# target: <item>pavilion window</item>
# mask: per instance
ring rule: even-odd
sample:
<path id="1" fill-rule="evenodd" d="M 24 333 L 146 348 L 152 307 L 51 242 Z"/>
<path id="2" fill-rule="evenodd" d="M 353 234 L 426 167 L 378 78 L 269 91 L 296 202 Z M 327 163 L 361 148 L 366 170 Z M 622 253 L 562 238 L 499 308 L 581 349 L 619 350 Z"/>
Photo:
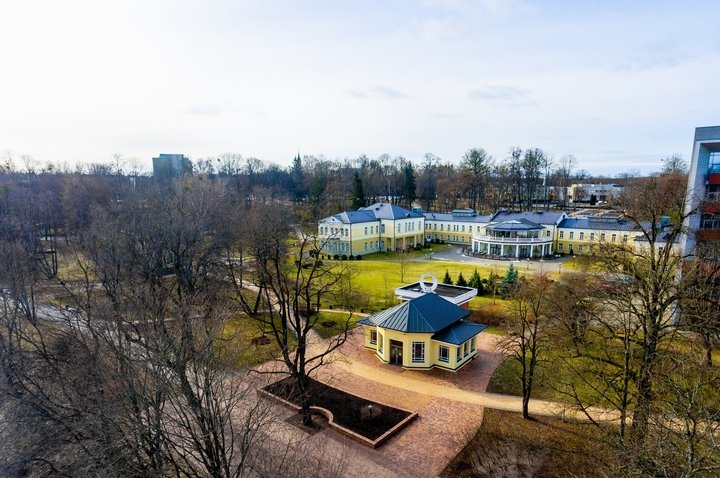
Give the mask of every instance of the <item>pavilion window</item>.
<path id="1" fill-rule="evenodd" d="M 449 348 L 445 346 L 440 346 L 439 349 L 439 353 L 438 360 L 441 362 L 445 362 L 445 363 L 449 362 Z"/>
<path id="2" fill-rule="evenodd" d="M 379 353 L 383 353 L 383 348 L 384 338 L 382 334 L 378 334 L 377 338 L 378 340 L 378 351 Z"/>
<path id="3" fill-rule="evenodd" d="M 425 342 L 412 342 L 412 362 L 424 362 L 425 360 L 424 356 L 425 348 Z"/>
<path id="4" fill-rule="evenodd" d="M 370 333 L 370 344 L 376 345 L 377 343 L 377 331 L 375 330 L 371 330 Z"/>

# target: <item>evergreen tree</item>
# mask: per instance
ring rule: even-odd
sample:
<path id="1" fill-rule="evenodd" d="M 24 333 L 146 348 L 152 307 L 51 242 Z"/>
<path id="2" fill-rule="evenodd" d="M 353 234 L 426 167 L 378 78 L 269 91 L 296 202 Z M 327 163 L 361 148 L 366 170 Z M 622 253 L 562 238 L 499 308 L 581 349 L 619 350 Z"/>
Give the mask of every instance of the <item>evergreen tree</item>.
<path id="1" fill-rule="evenodd" d="M 415 180 L 415 173 L 414 168 L 411 162 L 407 162 L 403 168 L 404 183 L 403 181 L 403 195 L 408 206 L 415 198 L 416 185 Z"/>
<path id="2" fill-rule="evenodd" d="M 354 211 L 365 206 L 366 200 L 362 180 L 359 173 L 355 170 L 353 177 L 353 197 L 351 207 Z"/>
<path id="3" fill-rule="evenodd" d="M 453 285 L 453 281 L 450 275 L 448 270 L 447 269 L 444 277 L 442 283 L 448 285 Z"/>
<path id="4" fill-rule="evenodd" d="M 478 295 L 482 295 L 484 292 L 484 287 L 480 276 L 477 269 L 475 269 L 468 283 L 468 287 L 476 288 Z"/>
<path id="5" fill-rule="evenodd" d="M 502 278 L 501 289 L 505 294 L 516 285 L 518 281 L 518 271 L 514 268 L 511 263 L 506 272 L 506 275 Z"/>
<path id="6" fill-rule="evenodd" d="M 463 287 L 467 287 L 468 285 L 467 281 L 465 279 L 462 274 L 462 272 L 460 272 L 456 282 L 455 285 Z"/>

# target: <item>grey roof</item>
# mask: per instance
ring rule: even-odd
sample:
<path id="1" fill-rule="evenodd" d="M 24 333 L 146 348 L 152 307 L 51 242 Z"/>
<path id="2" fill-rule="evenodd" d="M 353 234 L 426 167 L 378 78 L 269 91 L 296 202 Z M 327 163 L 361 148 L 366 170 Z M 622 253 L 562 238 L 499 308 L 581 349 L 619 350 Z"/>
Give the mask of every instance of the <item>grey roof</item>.
<path id="1" fill-rule="evenodd" d="M 495 231 L 527 231 L 540 230 L 544 228 L 541 225 L 523 218 L 505 221 L 500 223 L 488 226 L 487 229 Z"/>
<path id="2" fill-rule="evenodd" d="M 396 205 L 385 203 L 377 203 L 359 210 L 360 211 L 371 211 L 377 219 L 396 219 L 417 218 L 421 218 L 424 216 L 419 213 L 411 211 Z"/>
<path id="3" fill-rule="evenodd" d="M 488 326 L 469 322 L 466 322 L 461 320 L 454 323 L 432 336 L 432 340 L 434 340 L 455 345 L 460 345 L 480 333 L 488 327 Z"/>
<path id="4" fill-rule="evenodd" d="M 455 216 L 449 213 L 437 213 L 429 212 L 424 214 L 426 220 L 451 221 L 459 222 L 486 223 L 490 222 L 492 216 L 488 215 L 464 216 Z"/>
<path id="5" fill-rule="evenodd" d="M 331 220 L 336 220 L 344 224 L 352 224 L 368 222 L 375 222 L 379 220 L 369 211 L 359 210 L 357 211 L 347 211 L 325 218 L 320 222 L 327 222 Z"/>
<path id="6" fill-rule="evenodd" d="M 564 212 L 548 211 L 538 211 L 516 212 L 504 210 L 498 210 L 491 218 L 490 222 L 501 222 L 511 220 L 525 219 L 538 224 L 547 225 L 555 225 L 563 218 L 567 216 Z"/>
<path id="7" fill-rule="evenodd" d="M 357 323 L 363 325 L 378 326 L 384 328 L 409 333 L 435 333 L 458 321 L 467 316 L 469 312 L 434 294 L 426 294 L 361 320 Z"/>
<path id="8" fill-rule="evenodd" d="M 636 222 L 622 219 L 613 222 L 603 221 L 597 221 L 590 218 L 566 218 L 559 224 L 558 228 L 586 229 L 599 231 L 603 230 L 612 231 L 636 231 L 641 232 L 641 229 Z"/>

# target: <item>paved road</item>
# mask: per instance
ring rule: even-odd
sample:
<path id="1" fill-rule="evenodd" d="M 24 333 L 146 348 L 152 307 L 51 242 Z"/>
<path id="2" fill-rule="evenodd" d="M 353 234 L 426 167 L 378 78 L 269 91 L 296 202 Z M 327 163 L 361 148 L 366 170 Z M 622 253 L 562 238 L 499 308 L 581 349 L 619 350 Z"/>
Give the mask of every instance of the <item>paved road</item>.
<path id="1" fill-rule="evenodd" d="M 522 399 L 518 396 L 471 391 L 407 377 L 383 371 L 381 366 L 374 367 L 361 363 L 343 355 L 341 360 L 333 361 L 332 366 L 337 367 L 351 374 L 395 388 L 411 392 L 494 409 L 518 412 L 522 412 Z M 533 415 L 553 416 L 579 420 L 587 420 L 585 414 L 560 403 L 533 399 L 529 402 L 529 412 Z M 593 407 L 587 411 L 597 421 L 614 421 L 619 419 L 619 414 L 614 411 Z"/>

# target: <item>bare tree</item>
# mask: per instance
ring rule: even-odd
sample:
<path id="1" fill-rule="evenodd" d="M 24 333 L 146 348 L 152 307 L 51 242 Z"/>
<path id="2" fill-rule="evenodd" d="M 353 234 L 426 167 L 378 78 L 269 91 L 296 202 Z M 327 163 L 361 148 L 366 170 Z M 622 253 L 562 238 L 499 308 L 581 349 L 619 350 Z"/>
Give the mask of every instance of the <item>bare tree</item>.
<path id="1" fill-rule="evenodd" d="M 522 414 L 525 419 L 529 418 L 529 403 L 532 393 L 538 363 L 542 356 L 548 336 L 549 320 L 547 313 L 546 293 L 551 286 L 551 280 L 544 274 L 537 274 L 530 279 L 519 281 L 510 292 L 510 301 L 508 319 L 506 327 L 507 334 L 501 342 L 500 347 L 519 363 L 521 368 L 520 379 L 522 391 Z"/>
<path id="2" fill-rule="evenodd" d="M 320 318 L 318 312 L 324 299 L 337 293 L 346 267 L 336 268 L 321 261 L 319 253 L 323 245 L 314 235 L 296 230 L 290 231 L 286 208 L 278 203 L 256 204 L 246 223 L 252 225 L 253 236 L 245 243 L 253 260 L 252 282 L 270 306 L 268 310 L 256 313 L 250 303 L 240 291 L 243 284 L 235 282 L 238 289 L 237 297 L 244 310 L 270 331 L 281 350 L 281 360 L 294 382 L 296 391 L 302 409 L 303 423 L 310 424 L 312 420 L 310 408 L 311 401 L 310 376 L 327 362 L 331 353 L 345 342 L 347 335 L 347 327 L 353 311 L 346 319 L 344 332 L 322 343 L 316 340 L 315 328 Z M 295 243 L 290 245 L 287 240 L 293 235 Z"/>

